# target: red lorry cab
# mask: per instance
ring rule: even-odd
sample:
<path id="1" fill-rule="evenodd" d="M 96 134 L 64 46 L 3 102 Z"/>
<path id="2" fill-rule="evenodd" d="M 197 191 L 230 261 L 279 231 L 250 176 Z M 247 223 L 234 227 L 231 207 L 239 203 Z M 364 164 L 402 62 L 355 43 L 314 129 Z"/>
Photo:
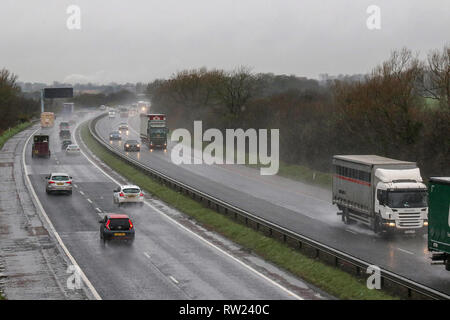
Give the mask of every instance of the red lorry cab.
<path id="1" fill-rule="evenodd" d="M 45 157 L 49 158 L 51 153 L 50 154 L 49 143 L 49 136 L 47 135 L 34 135 L 33 138 L 32 153 L 32 157 L 38 156 Z"/>

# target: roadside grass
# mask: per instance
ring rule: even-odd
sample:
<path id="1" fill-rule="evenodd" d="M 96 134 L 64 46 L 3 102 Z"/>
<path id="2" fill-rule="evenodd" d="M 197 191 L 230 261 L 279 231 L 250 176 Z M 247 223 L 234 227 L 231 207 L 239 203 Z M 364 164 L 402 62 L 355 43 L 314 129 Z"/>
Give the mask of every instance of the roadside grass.
<path id="1" fill-rule="evenodd" d="M 0 136 L 0 148 L 1 150 L 4 144 L 5 144 L 7 140 L 16 134 L 32 125 L 32 122 L 25 122 L 16 126 L 4 131 Z"/>
<path id="2" fill-rule="evenodd" d="M 193 218 L 207 229 L 218 233 L 260 256 L 266 260 L 286 270 L 334 296 L 340 299 L 377 300 L 399 299 L 381 290 L 369 290 L 366 286 L 365 280 L 351 275 L 343 271 L 311 258 L 276 240 L 236 222 L 204 206 L 200 203 L 159 183 L 110 153 L 90 135 L 88 127 L 85 123 L 81 128 L 81 137 L 90 150 L 105 163 L 114 170 L 156 197 L 182 212 Z"/>

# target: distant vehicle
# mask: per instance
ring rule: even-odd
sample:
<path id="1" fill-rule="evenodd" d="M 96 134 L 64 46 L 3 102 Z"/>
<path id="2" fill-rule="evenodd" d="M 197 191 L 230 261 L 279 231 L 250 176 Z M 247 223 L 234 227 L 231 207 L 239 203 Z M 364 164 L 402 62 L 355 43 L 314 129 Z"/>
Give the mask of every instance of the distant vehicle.
<path id="1" fill-rule="evenodd" d="M 108 241 L 113 240 L 127 241 L 130 244 L 132 244 L 135 238 L 135 230 L 132 222 L 128 215 L 124 214 L 116 214 L 110 213 L 105 215 L 103 219 L 99 220 L 100 226 L 100 238 L 104 244 Z"/>
<path id="2" fill-rule="evenodd" d="M 32 157 L 45 157 L 50 158 L 51 152 L 49 146 L 49 136 L 47 135 L 34 135 L 33 137 L 32 152 Z"/>
<path id="3" fill-rule="evenodd" d="M 432 254 L 432 264 L 444 264 L 447 271 L 450 271 L 450 177 L 433 177 L 429 179 L 429 214 L 428 237 L 428 249 Z"/>
<path id="4" fill-rule="evenodd" d="M 167 137 L 168 129 L 166 123 L 166 116 L 163 114 L 140 114 L 140 137 L 142 142 L 147 144 L 151 152 L 156 148 L 167 150 Z"/>
<path id="5" fill-rule="evenodd" d="M 396 231 L 407 233 L 426 233 L 428 221 L 427 189 L 422 180 L 419 169 L 414 162 L 409 162 L 386 158 L 374 155 L 335 155 L 333 159 L 333 169 L 332 202 L 338 206 L 343 222 L 347 224 L 357 221 L 370 227 L 377 233 L 383 233 Z"/>
<path id="6" fill-rule="evenodd" d="M 66 154 L 76 154 L 74 155 L 80 154 L 80 149 L 78 145 L 76 144 L 71 144 L 69 145 L 68 145 L 65 151 L 66 151 Z"/>
<path id="7" fill-rule="evenodd" d="M 119 132 L 122 133 L 126 133 L 128 136 L 129 130 L 129 128 L 127 123 L 120 123 L 118 129 Z"/>
<path id="8" fill-rule="evenodd" d="M 124 107 L 120 107 L 122 108 L 119 108 L 120 117 L 123 118 L 127 118 L 128 116 L 128 109 Z"/>
<path id="9" fill-rule="evenodd" d="M 113 202 L 117 204 L 118 204 L 119 208 L 123 203 L 131 203 L 138 204 L 142 207 L 144 204 L 144 195 L 140 188 L 138 186 L 132 185 L 122 185 L 124 186 L 119 186 L 115 189 L 113 191 Z"/>
<path id="10" fill-rule="evenodd" d="M 62 114 L 64 116 L 71 115 L 74 111 L 74 103 L 63 103 Z"/>
<path id="11" fill-rule="evenodd" d="M 66 121 L 63 121 L 59 123 L 59 126 L 60 130 L 65 129 L 69 129 L 70 127 L 70 123 Z"/>
<path id="12" fill-rule="evenodd" d="M 109 138 L 111 140 L 122 140 L 122 139 L 121 135 L 119 131 L 114 131 L 110 133 Z"/>
<path id="13" fill-rule="evenodd" d="M 46 177 L 47 181 L 46 189 L 46 193 L 49 194 L 55 192 L 72 194 L 72 177 L 65 173 L 51 173 L 50 175 Z"/>
<path id="14" fill-rule="evenodd" d="M 105 105 L 101 105 L 100 108 L 100 110 L 106 110 L 106 106 Z"/>
<path id="15" fill-rule="evenodd" d="M 138 141 L 136 140 L 127 140 L 124 145 L 124 151 L 140 151 L 140 145 Z"/>
<path id="16" fill-rule="evenodd" d="M 108 114 L 109 118 L 115 118 L 115 115 L 116 117 L 115 111 L 109 111 Z"/>
<path id="17" fill-rule="evenodd" d="M 70 130 L 66 129 L 62 129 L 61 131 L 60 129 L 59 135 L 61 139 L 69 139 L 71 138 L 71 134 Z"/>
<path id="18" fill-rule="evenodd" d="M 150 112 L 150 102 L 146 101 L 138 101 L 137 104 L 137 108 L 138 112 L 143 113 L 145 114 Z"/>
<path id="19" fill-rule="evenodd" d="M 70 140 L 63 140 L 61 143 L 61 150 L 66 150 L 67 147 L 72 144 L 72 141 Z"/>
<path id="20" fill-rule="evenodd" d="M 55 116 L 53 112 L 44 112 L 42 113 L 41 114 L 41 119 L 40 117 L 41 127 L 44 128 L 49 128 L 54 126 L 54 124 Z"/>

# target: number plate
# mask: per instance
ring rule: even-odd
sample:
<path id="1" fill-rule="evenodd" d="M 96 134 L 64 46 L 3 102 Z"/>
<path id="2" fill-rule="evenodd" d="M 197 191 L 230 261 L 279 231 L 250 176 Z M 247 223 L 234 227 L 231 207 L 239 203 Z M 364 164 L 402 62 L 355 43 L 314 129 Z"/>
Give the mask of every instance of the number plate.
<path id="1" fill-rule="evenodd" d="M 64 185 L 64 183 L 56 183 L 56 185 L 60 186 Z"/>
<path id="2" fill-rule="evenodd" d="M 414 230 L 407 230 L 406 229 L 405 234 L 413 234 L 417 232 Z"/>
<path id="3" fill-rule="evenodd" d="M 125 233 L 114 233 L 114 236 L 125 236 Z"/>

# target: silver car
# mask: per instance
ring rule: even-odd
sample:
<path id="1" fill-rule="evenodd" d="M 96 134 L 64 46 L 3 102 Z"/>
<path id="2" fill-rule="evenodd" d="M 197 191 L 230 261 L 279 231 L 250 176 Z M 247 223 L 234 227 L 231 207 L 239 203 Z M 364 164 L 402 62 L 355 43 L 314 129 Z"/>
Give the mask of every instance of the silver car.
<path id="1" fill-rule="evenodd" d="M 72 154 L 76 155 L 80 154 L 80 150 L 79 146 L 75 144 L 70 144 L 72 145 L 68 145 L 68 147 L 66 149 L 66 154 Z"/>
<path id="2" fill-rule="evenodd" d="M 145 205 L 144 204 L 144 195 L 142 191 L 138 186 L 134 185 L 122 185 L 124 186 L 119 186 L 115 189 L 113 191 L 113 202 L 117 204 L 120 206 L 125 203 L 131 203 L 138 204 L 141 206 Z"/>
<path id="3" fill-rule="evenodd" d="M 50 175 L 46 177 L 47 182 L 46 187 L 46 193 L 49 194 L 53 192 L 61 192 L 65 193 L 72 194 L 72 177 L 65 173 L 51 173 Z"/>

